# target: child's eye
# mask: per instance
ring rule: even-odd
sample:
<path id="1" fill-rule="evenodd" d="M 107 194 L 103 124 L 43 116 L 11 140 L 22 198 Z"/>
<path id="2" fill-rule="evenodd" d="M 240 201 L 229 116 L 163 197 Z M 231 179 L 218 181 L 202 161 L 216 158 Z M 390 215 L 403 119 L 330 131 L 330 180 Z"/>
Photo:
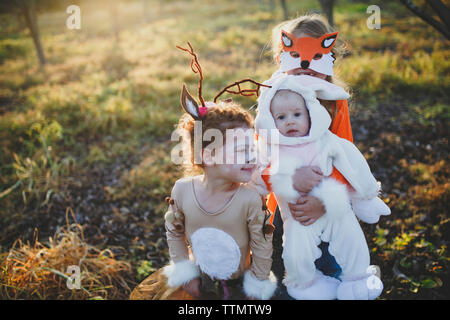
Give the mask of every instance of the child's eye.
<path id="1" fill-rule="evenodd" d="M 296 117 L 298 117 L 302 114 L 300 113 L 295 113 L 294 116 Z"/>
<path id="2" fill-rule="evenodd" d="M 321 59 L 322 58 L 322 54 L 318 53 L 316 54 L 315 55 L 313 58 L 315 60 Z"/>
<path id="3" fill-rule="evenodd" d="M 291 51 L 290 54 L 293 58 L 299 58 L 300 56 L 297 52 L 293 51 Z"/>
<path id="4" fill-rule="evenodd" d="M 279 116 L 277 118 L 278 120 L 282 120 L 286 117 L 283 115 Z"/>

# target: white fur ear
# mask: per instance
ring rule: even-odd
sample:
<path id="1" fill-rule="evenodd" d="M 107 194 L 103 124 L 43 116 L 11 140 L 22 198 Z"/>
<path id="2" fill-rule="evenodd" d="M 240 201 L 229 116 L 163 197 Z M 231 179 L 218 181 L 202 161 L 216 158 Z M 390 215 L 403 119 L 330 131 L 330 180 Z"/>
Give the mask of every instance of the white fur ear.
<path id="1" fill-rule="evenodd" d="M 289 47 L 291 47 L 293 43 L 291 39 L 283 32 L 282 33 L 282 39 L 284 46 Z"/>
<path id="2" fill-rule="evenodd" d="M 344 89 L 334 84 L 322 79 L 316 77 L 305 75 L 301 75 L 296 77 L 298 77 L 298 81 L 303 85 L 313 90 L 316 94 L 317 98 L 325 100 L 341 100 L 348 99 L 350 96 Z"/>
<path id="3" fill-rule="evenodd" d="M 324 81 L 328 84 L 316 90 L 316 94 L 319 99 L 328 100 L 344 100 L 349 98 L 350 96 L 345 90 L 340 87 L 337 86 L 326 81 Z"/>
<path id="4" fill-rule="evenodd" d="M 378 222 L 381 215 L 391 215 L 391 210 L 380 198 L 376 197 L 368 200 L 354 198 L 352 201 L 352 207 L 355 214 L 358 218 L 364 222 L 369 224 L 373 224 Z"/>

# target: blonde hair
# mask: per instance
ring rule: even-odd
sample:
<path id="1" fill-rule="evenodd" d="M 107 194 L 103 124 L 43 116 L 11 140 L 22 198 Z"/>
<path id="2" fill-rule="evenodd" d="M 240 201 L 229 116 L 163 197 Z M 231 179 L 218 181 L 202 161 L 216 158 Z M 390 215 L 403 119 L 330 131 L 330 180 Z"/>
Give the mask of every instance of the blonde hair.
<path id="1" fill-rule="evenodd" d="M 238 104 L 234 102 L 228 102 L 220 101 L 212 106 L 208 106 L 208 110 L 205 116 L 201 118 L 202 133 L 209 129 L 218 129 L 225 138 L 227 129 L 241 128 L 245 127 L 252 128 L 254 119 L 250 113 L 244 109 Z M 194 162 L 195 155 L 194 152 L 199 150 L 194 150 L 194 133 L 195 119 L 190 115 L 186 113 L 181 117 L 177 126 L 178 131 L 182 137 L 182 145 L 184 160 L 184 175 L 193 175 L 202 172 L 203 164 L 198 164 Z M 201 149 L 202 150 L 207 147 L 211 142 L 202 140 Z"/>
<path id="2" fill-rule="evenodd" d="M 298 37 L 302 34 L 304 34 L 311 37 L 318 38 L 325 34 L 334 32 L 335 31 L 324 17 L 318 14 L 307 14 L 292 20 L 284 21 L 272 29 L 272 51 L 274 60 L 276 61 L 282 50 L 281 37 L 281 30 L 284 30 Z M 342 57 L 348 50 L 346 43 L 342 39 L 340 34 L 332 51 L 336 57 Z M 334 120 L 336 113 L 336 107 L 333 101 L 320 100 L 321 104 L 326 108 L 333 120 Z M 324 79 L 343 88 L 347 91 L 350 89 L 347 84 L 336 76 L 328 76 Z"/>

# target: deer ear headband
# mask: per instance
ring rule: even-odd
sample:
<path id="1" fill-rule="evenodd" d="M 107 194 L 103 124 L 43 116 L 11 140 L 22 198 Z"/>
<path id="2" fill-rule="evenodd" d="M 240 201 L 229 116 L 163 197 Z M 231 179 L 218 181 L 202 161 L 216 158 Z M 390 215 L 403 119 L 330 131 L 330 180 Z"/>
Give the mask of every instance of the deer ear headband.
<path id="1" fill-rule="evenodd" d="M 281 35 L 282 52 L 278 58 L 280 65 L 280 70 L 284 72 L 295 69 L 300 68 L 307 70 L 308 68 L 317 72 L 331 76 L 333 75 L 333 68 L 335 59 L 334 55 L 331 51 L 336 41 L 338 32 L 326 34 L 318 38 L 306 37 L 297 38 L 292 34 L 282 30 Z"/>
<path id="2" fill-rule="evenodd" d="M 261 86 L 271 88 L 269 86 L 259 83 L 251 79 L 243 79 L 227 86 L 220 91 L 214 98 L 213 102 L 205 102 L 202 93 L 202 86 L 203 76 L 202 69 L 198 60 L 197 54 L 194 51 L 190 43 L 188 42 L 189 49 L 176 46 L 179 49 L 188 52 L 192 57 L 190 65 L 193 72 L 199 74 L 198 97 L 201 107 L 188 91 L 185 84 L 183 84 L 181 95 L 181 104 L 185 111 L 189 114 L 196 120 L 202 119 L 208 113 L 208 106 L 216 104 L 218 98 L 225 92 L 245 96 L 259 95 L 259 90 Z M 242 89 L 240 85 L 245 82 L 249 82 L 257 85 L 257 89 Z M 236 85 L 239 91 L 236 91 L 230 89 Z M 229 102 L 233 99 L 226 99 L 225 102 Z"/>

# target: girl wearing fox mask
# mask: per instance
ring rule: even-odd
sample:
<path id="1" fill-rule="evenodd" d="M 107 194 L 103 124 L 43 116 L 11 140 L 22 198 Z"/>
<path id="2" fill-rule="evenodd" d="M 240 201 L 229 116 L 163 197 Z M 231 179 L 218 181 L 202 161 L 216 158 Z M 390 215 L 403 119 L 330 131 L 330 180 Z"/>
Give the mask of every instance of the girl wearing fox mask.
<path id="1" fill-rule="evenodd" d="M 273 29 L 272 49 L 279 68 L 264 84 L 269 85 L 285 75 L 310 75 L 330 82 L 345 88 L 345 84 L 335 78 L 333 69 L 336 56 L 343 53 L 343 46 L 336 46 L 338 33 L 333 30 L 322 16 L 314 14 L 302 16 L 296 19 L 281 23 Z M 329 130 L 338 136 L 352 142 L 353 140 L 347 100 L 339 100 L 335 101 L 319 100 L 321 105 L 325 107 L 330 115 L 332 120 Z M 311 225 L 325 213 L 325 209 L 320 200 L 313 196 L 309 195 L 299 198 L 295 204 L 288 204 L 293 217 L 303 225 Z M 284 274 L 284 267 L 282 257 L 282 244 L 283 226 L 275 197 L 271 194 L 268 200 L 268 207 L 271 212 L 275 212 L 273 220 L 275 227 L 273 238 L 274 252 L 272 269 L 278 279 L 282 279 Z M 314 166 L 298 169 L 293 177 L 294 186 L 300 193 L 309 193 L 314 187 L 320 183 L 323 177 L 319 168 Z M 316 261 L 316 265 L 325 275 L 336 277 L 341 273 L 341 269 L 334 258 L 328 251 L 328 243 L 322 242 L 319 246 L 322 251 L 322 256 Z M 376 207 L 370 210 L 353 202 L 353 208 L 358 218 L 368 223 L 376 223 L 381 213 Z M 351 188 L 349 184 L 342 174 L 334 168 L 331 177 Z M 280 286 L 282 290 L 278 293 L 280 298 L 289 298 L 284 287 Z M 263 176 L 264 181 L 270 187 L 268 176 Z"/>

